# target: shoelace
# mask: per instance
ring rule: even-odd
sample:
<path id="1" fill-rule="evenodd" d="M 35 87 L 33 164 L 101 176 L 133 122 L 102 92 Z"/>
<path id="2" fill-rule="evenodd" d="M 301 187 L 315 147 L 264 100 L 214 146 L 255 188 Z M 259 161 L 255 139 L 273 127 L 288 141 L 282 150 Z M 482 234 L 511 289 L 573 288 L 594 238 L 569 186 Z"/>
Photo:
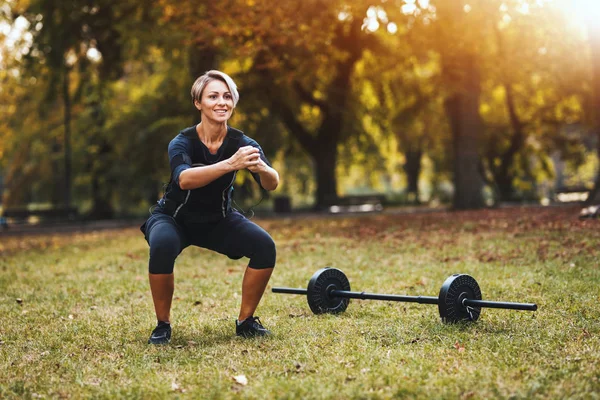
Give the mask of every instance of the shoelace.
<path id="1" fill-rule="evenodd" d="M 259 317 L 256 317 L 252 316 L 248 318 L 247 317 L 247 321 L 253 326 L 257 326 L 256 325 L 261 328 L 264 329 L 260 320 Z"/>
<path id="2" fill-rule="evenodd" d="M 170 327 L 170 324 L 165 324 L 161 323 L 156 327 L 155 328 L 152 333 L 154 334 L 158 333 L 162 333 L 168 331 Z"/>

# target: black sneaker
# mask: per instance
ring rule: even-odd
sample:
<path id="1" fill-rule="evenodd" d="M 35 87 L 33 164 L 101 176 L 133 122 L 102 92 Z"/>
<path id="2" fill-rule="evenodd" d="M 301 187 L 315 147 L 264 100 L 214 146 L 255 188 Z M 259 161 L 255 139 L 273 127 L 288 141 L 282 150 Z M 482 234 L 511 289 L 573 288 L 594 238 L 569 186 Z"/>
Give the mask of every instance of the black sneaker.
<path id="1" fill-rule="evenodd" d="M 154 345 L 166 344 L 170 342 L 171 334 L 171 327 L 170 323 L 160 321 L 156 327 L 153 331 L 148 341 L 149 344 L 156 344 Z"/>
<path id="2" fill-rule="evenodd" d="M 271 332 L 263 327 L 258 317 L 251 316 L 246 319 L 240 323 L 236 319 L 236 335 L 241 336 L 246 338 L 260 336 L 270 336 Z"/>

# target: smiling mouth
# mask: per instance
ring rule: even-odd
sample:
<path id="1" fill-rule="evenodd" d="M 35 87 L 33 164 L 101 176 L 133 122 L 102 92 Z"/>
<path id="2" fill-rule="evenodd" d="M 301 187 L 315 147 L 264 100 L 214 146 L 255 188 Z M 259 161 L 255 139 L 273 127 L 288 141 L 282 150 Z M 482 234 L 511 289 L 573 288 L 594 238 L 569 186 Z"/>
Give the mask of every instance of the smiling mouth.
<path id="1" fill-rule="evenodd" d="M 215 110 L 216 113 L 221 114 L 226 114 L 228 110 Z"/>

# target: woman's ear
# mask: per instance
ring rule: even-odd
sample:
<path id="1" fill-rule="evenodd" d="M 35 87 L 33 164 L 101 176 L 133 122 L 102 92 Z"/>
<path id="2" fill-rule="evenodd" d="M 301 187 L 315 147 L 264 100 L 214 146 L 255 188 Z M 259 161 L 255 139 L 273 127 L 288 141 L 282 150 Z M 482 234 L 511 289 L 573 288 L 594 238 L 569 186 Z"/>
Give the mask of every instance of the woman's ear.
<path id="1" fill-rule="evenodd" d="M 198 100 L 194 100 L 194 105 L 200 112 L 201 110 L 201 106 L 199 101 Z"/>

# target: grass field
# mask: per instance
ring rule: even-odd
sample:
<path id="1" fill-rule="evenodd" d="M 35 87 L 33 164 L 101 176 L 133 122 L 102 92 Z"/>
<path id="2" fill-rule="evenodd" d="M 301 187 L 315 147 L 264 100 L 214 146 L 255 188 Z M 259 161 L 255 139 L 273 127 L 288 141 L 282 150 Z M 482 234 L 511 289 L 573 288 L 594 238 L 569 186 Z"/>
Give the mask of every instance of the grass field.
<path id="1" fill-rule="evenodd" d="M 271 338 L 245 340 L 234 336 L 244 263 L 197 248 L 187 248 L 177 260 L 172 343 L 156 348 L 145 343 L 155 323 L 147 278 L 147 245 L 138 229 L 130 229 L 50 236 L 0 237 L 0 398 L 236 398 L 327 399 L 432 398 L 600 398 L 600 221 L 578 221 L 576 208 L 516 208 L 473 212 L 267 220 L 255 221 L 272 233 L 278 247 L 278 264 L 270 285 L 304 287 L 315 270 L 328 266 L 343 269 L 356 291 L 435 296 L 447 276 L 460 271 L 477 278 L 485 299 L 538 303 L 539 311 L 531 312 L 484 309 L 478 322 L 472 324 L 442 325 L 435 305 L 353 300 L 344 315 L 312 315 L 304 297 L 267 292 L 257 314 L 275 336 Z"/>

